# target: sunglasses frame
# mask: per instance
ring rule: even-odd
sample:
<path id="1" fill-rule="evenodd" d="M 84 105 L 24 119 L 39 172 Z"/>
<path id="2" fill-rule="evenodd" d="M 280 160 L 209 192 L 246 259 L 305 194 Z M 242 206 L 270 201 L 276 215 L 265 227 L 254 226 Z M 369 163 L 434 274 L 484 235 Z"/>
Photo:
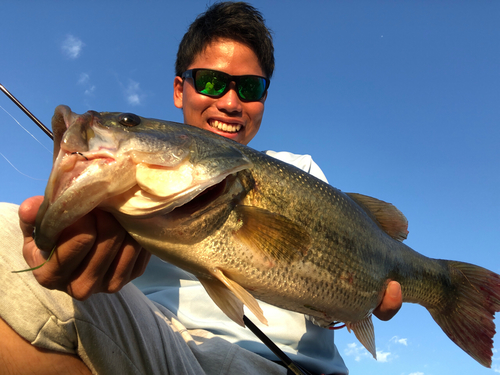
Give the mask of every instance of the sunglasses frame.
<path id="1" fill-rule="evenodd" d="M 193 86 L 197 93 L 213 98 L 220 98 L 224 96 L 230 89 L 230 83 L 235 81 L 236 87 L 236 92 L 238 97 L 241 101 L 248 102 L 254 102 L 259 101 L 265 96 L 270 85 L 270 80 L 266 77 L 255 75 L 246 75 L 234 76 L 224 72 L 212 69 L 200 68 L 187 70 L 181 75 L 181 79 L 193 78 Z M 216 95 L 212 95 L 205 93 L 200 92 L 197 87 L 196 82 L 196 73 L 199 71 L 205 71 L 214 72 L 220 74 L 228 79 L 226 86 L 220 94 Z M 265 88 L 260 98 L 252 100 L 242 98 L 239 91 L 240 85 L 240 80 L 251 77 L 255 77 L 264 80 L 265 84 Z"/>

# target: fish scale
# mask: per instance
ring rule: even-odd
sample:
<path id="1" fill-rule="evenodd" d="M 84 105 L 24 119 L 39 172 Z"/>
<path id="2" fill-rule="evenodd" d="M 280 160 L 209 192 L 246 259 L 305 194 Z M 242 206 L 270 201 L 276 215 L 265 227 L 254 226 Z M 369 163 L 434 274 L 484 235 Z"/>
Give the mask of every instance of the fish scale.
<path id="1" fill-rule="evenodd" d="M 484 268 L 462 262 L 432 259 L 421 255 L 402 243 L 407 234 L 407 219 L 393 205 L 364 195 L 342 192 L 296 168 L 245 146 L 195 127 L 127 114 L 90 112 L 79 116 L 71 112 L 68 107 L 57 107 L 53 120 L 53 129 L 69 128 L 64 135 L 58 129 L 55 143 L 58 153 L 46 192 L 46 197 L 37 217 L 36 242 L 40 249 L 50 251 L 56 243 L 58 234 L 67 226 L 97 206 L 112 213 L 126 230 L 145 248 L 161 258 L 194 274 L 217 305 L 236 323 L 243 325 L 243 304 L 266 325 L 266 320 L 256 298 L 271 304 L 308 315 L 317 324 L 326 327 L 337 321 L 344 322 L 366 348 L 376 357 L 372 312 L 381 301 L 389 279 L 400 282 L 405 302 L 417 303 L 425 307 L 451 340 L 484 366 L 490 366 L 495 328 L 492 317 L 500 308 L 500 276 Z M 119 122 L 124 118 L 130 119 L 125 125 Z M 91 139 L 96 133 L 99 138 L 96 143 Z"/>

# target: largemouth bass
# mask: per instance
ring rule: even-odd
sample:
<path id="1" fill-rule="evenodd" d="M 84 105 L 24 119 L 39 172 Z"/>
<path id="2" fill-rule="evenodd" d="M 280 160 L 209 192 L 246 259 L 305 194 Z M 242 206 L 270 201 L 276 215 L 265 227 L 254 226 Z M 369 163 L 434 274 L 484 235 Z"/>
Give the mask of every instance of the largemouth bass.
<path id="1" fill-rule="evenodd" d="M 335 322 L 344 322 L 371 354 L 376 356 L 372 312 L 381 301 L 388 281 L 395 280 L 401 284 L 404 301 L 424 305 L 451 340 L 484 366 L 490 367 L 495 326 L 493 320 L 495 312 L 500 311 L 500 276 L 486 269 L 462 262 L 432 259 L 421 255 L 402 243 L 408 233 L 406 217 L 391 204 L 360 194 L 344 193 L 296 168 L 252 149 L 201 129 L 181 124 L 141 117 L 128 113 L 99 113 L 91 111 L 79 116 L 64 106 L 58 106 L 51 122 L 55 133 L 55 160 L 36 225 L 36 244 L 41 250 L 51 251 L 62 230 L 96 207 L 109 211 L 144 248 L 161 258 L 194 274 L 217 305 L 236 323 L 243 325 L 243 304 L 261 321 L 267 323 L 256 299 L 307 315 L 317 324 L 328 328 Z"/>

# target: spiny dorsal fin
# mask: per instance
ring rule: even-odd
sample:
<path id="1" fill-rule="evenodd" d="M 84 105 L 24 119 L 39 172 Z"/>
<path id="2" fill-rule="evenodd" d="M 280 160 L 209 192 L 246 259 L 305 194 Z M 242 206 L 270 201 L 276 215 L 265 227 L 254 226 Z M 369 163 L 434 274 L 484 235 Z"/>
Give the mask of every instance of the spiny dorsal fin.
<path id="1" fill-rule="evenodd" d="M 369 315 L 368 317 L 358 322 L 352 323 L 347 323 L 346 326 L 350 333 L 351 329 L 360 342 L 372 355 L 375 360 L 376 358 L 376 351 L 374 331 L 374 327 L 372 321 L 372 315 Z"/>
<path id="2" fill-rule="evenodd" d="M 405 216 L 396 207 L 391 204 L 375 198 L 355 193 L 345 193 L 351 198 L 377 223 L 380 228 L 393 238 L 401 242 L 407 238 L 408 233 L 408 222 Z"/>
<path id="3" fill-rule="evenodd" d="M 306 255 L 311 242 L 310 234 L 301 226 L 293 222 L 289 219 L 283 216 L 258 207 L 238 205 L 234 210 L 243 223 L 240 229 L 235 232 L 235 236 L 253 250 L 256 250 L 266 257 L 273 267 L 275 260 L 289 262 L 297 261 Z"/>

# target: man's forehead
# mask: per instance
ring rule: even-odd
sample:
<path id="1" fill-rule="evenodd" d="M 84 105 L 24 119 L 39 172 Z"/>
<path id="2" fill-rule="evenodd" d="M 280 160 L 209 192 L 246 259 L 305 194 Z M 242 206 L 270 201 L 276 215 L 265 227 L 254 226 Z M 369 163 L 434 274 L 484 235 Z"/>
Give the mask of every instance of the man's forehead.
<path id="1" fill-rule="evenodd" d="M 240 41 L 228 38 L 217 38 L 208 43 L 201 52 L 196 55 L 188 68 L 190 69 L 199 68 L 209 68 L 219 70 L 234 75 L 243 75 L 247 74 L 260 75 L 265 75 L 257 56 L 252 48 Z M 227 71 L 228 68 L 232 71 Z"/>

